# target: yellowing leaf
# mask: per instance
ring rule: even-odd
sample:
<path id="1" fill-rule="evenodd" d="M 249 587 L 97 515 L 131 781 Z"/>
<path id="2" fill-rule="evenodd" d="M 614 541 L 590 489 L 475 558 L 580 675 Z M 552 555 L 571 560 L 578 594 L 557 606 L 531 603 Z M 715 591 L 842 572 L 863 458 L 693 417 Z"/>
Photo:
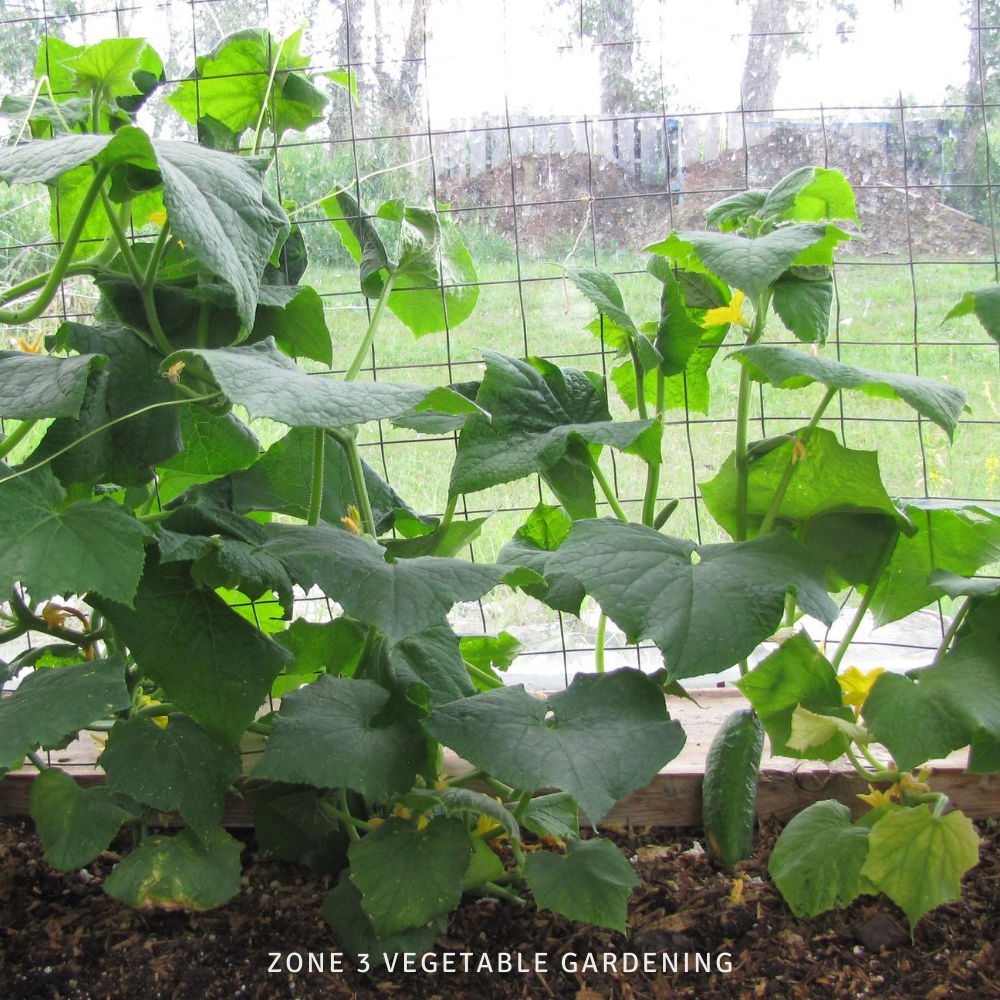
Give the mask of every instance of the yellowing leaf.
<path id="1" fill-rule="evenodd" d="M 849 739 L 862 743 L 867 743 L 869 739 L 868 732 L 864 727 L 835 716 L 817 714 L 799 705 L 793 712 L 791 722 L 791 733 L 787 741 L 788 747 L 794 750 L 806 751 L 813 747 L 820 746 L 831 740 L 839 733 L 847 735 Z"/>
<path id="2" fill-rule="evenodd" d="M 861 672 L 856 666 L 851 666 L 848 670 L 838 676 L 837 680 L 843 692 L 843 703 L 859 709 L 863 706 L 878 676 L 884 672 L 884 668 L 876 668 L 866 673 Z"/>

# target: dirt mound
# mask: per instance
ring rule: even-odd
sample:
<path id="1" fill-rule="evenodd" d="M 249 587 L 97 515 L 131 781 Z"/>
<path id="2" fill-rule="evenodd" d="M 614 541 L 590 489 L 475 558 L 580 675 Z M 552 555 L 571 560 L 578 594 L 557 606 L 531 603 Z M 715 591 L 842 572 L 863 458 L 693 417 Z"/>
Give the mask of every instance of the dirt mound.
<path id="1" fill-rule="evenodd" d="M 728 150 L 712 161 L 685 163 L 679 192 L 649 183 L 614 164 L 586 153 L 556 154 L 527 153 L 473 176 L 439 179 L 438 196 L 456 209 L 475 209 L 495 233 L 516 242 L 522 252 L 547 254 L 567 252 L 579 235 L 594 237 L 602 251 L 633 250 L 665 237 L 671 229 L 703 229 L 705 209 L 727 195 L 752 187 L 767 187 L 798 166 L 824 162 L 823 149 L 814 149 L 808 133 L 777 129 L 762 143 L 747 150 Z M 938 258 L 994 258 L 995 246 L 992 230 L 944 203 L 945 188 L 925 182 L 929 179 L 903 170 L 890 148 L 862 148 L 836 136 L 826 141 L 827 166 L 841 170 L 855 188 L 863 237 L 846 252 L 856 256 L 893 255 Z"/>

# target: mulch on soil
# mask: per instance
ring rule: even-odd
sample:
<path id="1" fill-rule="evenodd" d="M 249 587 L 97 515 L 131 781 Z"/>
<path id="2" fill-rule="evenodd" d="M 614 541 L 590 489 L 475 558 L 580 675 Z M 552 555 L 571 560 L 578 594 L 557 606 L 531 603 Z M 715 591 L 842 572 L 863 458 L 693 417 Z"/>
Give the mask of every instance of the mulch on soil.
<path id="1" fill-rule="evenodd" d="M 655 829 L 613 834 L 643 882 L 630 901 L 628 936 L 577 924 L 556 915 L 489 899 L 467 901 L 455 914 L 435 953 L 440 966 L 446 953 L 472 952 L 471 959 L 452 958 L 456 971 L 360 974 L 348 962 L 330 971 L 338 946 L 318 912 L 326 884 L 302 868 L 261 858 L 248 843 L 242 892 L 226 906 L 203 914 L 129 910 L 104 895 L 100 885 L 115 863 L 105 855 L 84 871 L 60 873 L 47 866 L 30 820 L 0 822 L 0 995 L 7 1000 L 229 1000 L 233 998 L 397 998 L 401 1000 L 551 998 L 579 1000 L 665 1000 L 669 998 L 901 998 L 1000 998 L 1000 824 L 981 823 L 981 863 L 965 879 L 963 899 L 924 916 L 912 942 L 902 913 L 884 898 L 864 897 L 849 908 L 808 921 L 794 918 L 766 876 L 766 863 L 778 826 L 762 829 L 755 856 L 732 873 L 724 871 L 699 849 L 692 831 Z M 505 953 L 519 972 L 475 972 L 483 958 L 497 970 Z M 625 953 L 638 955 L 639 971 L 624 971 L 632 962 Z M 308 972 L 309 954 L 325 968 Z M 642 961 L 668 971 L 641 971 Z"/>

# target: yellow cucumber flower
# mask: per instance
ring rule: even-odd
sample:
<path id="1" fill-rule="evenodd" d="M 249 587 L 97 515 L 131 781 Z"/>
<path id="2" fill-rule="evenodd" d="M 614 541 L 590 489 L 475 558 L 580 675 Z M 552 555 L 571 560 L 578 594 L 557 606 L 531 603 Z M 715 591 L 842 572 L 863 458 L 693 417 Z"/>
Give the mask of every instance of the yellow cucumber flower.
<path id="1" fill-rule="evenodd" d="M 843 692 L 843 704 L 853 706 L 857 712 L 863 706 L 875 682 L 880 674 L 884 672 L 884 668 L 876 668 L 864 674 L 855 666 L 851 666 L 848 670 L 838 676 L 837 680 Z"/>
<path id="2" fill-rule="evenodd" d="M 879 790 L 869 785 L 869 793 L 859 793 L 857 797 L 872 807 L 875 808 L 900 800 L 901 796 L 899 783 L 893 785 L 885 791 Z"/>
<path id="3" fill-rule="evenodd" d="M 742 311 L 742 307 L 745 300 L 745 293 L 738 289 L 733 291 L 728 305 L 714 308 L 707 311 L 702 324 L 704 328 L 721 325 L 732 324 L 748 329 L 750 324 L 745 318 Z"/>

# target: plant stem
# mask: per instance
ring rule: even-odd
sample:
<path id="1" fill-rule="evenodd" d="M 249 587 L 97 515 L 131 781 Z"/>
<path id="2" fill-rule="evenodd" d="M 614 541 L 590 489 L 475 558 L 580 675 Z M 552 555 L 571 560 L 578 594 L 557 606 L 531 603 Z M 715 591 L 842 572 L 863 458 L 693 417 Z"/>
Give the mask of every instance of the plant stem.
<path id="1" fill-rule="evenodd" d="M 357 443 L 355 433 L 339 429 L 330 429 L 328 432 L 344 450 L 348 461 L 348 465 L 357 504 L 362 520 L 362 533 L 375 537 L 376 531 L 375 522 L 364 474 L 364 469 Z"/>
<path id="2" fill-rule="evenodd" d="M 130 714 L 132 718 L 144 716 L 160 717 L 169 715 L 181 711 L 179 707 L 170 703 L 157 703 L 145 705 Z"/>
<path id="3" fill-rule="evenodd" d="M 41 772 L 49 769 L 50 767 L 36 752 L 28 752 L 26 756 L 36 767 Z"/>
<path id="4" fill-rule="evenodd" d="M 341 808 L 338 808 L 328 801 L 320 800 L 319 805 L 320 809 L 331 817 L 341 822 L 346 826 L 349 838 L 356 841 L 360 839 L 358 829 L 368 832 L 377 829 L 375 825 L 353 816 L 347 807 L 346 798 L 346 791 L 340 789 Z"/>
<path id="5" fill-rule="evenodd" d="M 471 677 L 490 689 L 495 689 L 503 687 L 505 683 L 497 678 L 492 676 L 476 666 L 465 661 L 466 668 Z"/>
<path id="6" fill-rule="evenodd" d="M 885 545 L 877 563 L 865 593 L 844 635 L 840 640 L 831 664 L 835 670 L 839 668 L 862 622 L 864 616 L 873 601 L 877 584 L 889 562 L 896 543 L 896 536 L 890 536 Z"/>
<path id="7" fill-rule="evenodd" d="M 532 799 L 532 791 L 529 789 L 522 792 L 519 797 L 517 805 L 513 811 L 513 816 L 519 823 L 522 819 L 526 810 Z"/>
<path id="8" fill-rule="evenodd" d="M 67 445 L 31 466 L 22 468 L 0 479 L 0 485 L 41 468 L 90 438 L 105 431 L 118 424 L 148 412 L 165 407 L 181 405 L 197 402 L 205 402 L 218 399 L 221 393 L 212 394 L 190 398 L 161 401 L 122 415 L 80 436 Z"/>
<path id="9" fill-rule="evenodd" d="M 307 525 L 314 526 L 318 524 L 322 507 L 324 482 L 325 454 L 325 431 L 321 428 L 314 429 L 312 478 L 309 508 L 307 518 Z"/>
<path id="10" fill-rule="evenodd" d="M 282 40 L 274 57 L 256 125 L 254 134 L 253 153 L 258 155 L 262 139 L 268 104 L 272 99 L 275 77 L 285 42 Z"/>
<path id="11" fill-rule="evenodd" d="M 601 674 L 605 673 L 605 644 L 607 620 L 607 615 L 602 612 L 598 620 L 597 630 L 595 638 L 595 665 L 596 673 Z"/>
<path id="12" fill-rule="evenodd" d="M 151 288 L 155 285 L 161 260 L 170 241 L 170 228 L 169 223 L 165 223 L 161 229 L 149 259 L 144 277 L 144 284 Z"/>
<path id="13" fill-rule="evenodd" d="M 634 336 L 628 335 L 628 345 L 633 365 L 636 390 L 636 407 L 640 419 L 648 419 L 648 411 L 645 393 L 644 375 L 638 351 L 638 345 Z"/>
<path id="14" fill-rule="evenodd" d="M 736 488 L 736 541 L 741 542 L 747 540 L 749 515 L 748 508 L 748 489 L 749 467 L 748 442 L 751 381 L 749 368 L 741 366 L 737 403 L 736 422 L 736 440 L 734 456 L 734 462 L 737 479 Z M 753 323 L 746 339 L 746 345 L 751 346 L 759 342 L 763 335 L 770 292 L 765 292 L 757 299 Z"/>
<path id="15" fill-rule="evenodd" d="M 139 292 L 148 324 L 156 346 L 161 353 L 168 355 L 173 352 L 173 347 L 164 332 L 158 316 L 153 284 L 147 283 L 147 275 L 140 268 L 126 232 L 113 203 L 102 186 L 100 193 L 111 227 L 126 267 Z M 155 281 L 155 271 L 153 277 Z"/>
<path id="16" fill-rule="evenodd" d="M 514 904 L 522 906 L 526 905 L 526 901 L 516 893 L 494 882 L 489 881 L 482 884 L 483 888 L 489 893 Z"/>
<path id="17" fill-rule="evenodd" d="M 793 450 L 785 469 L 776 489 L 770 506 L 763 520 L 759 530 L 759 535 L 765 535 L 772 531 L 782 503 L 795 472 L 801 460 L 793 444 Z M 807 427 L 802 430 L 798 436 L 798 440 L 803 447 L 807 446 L 812 434 L 829 405 L 839 390 L 831 387 L 826 392 L 816 409 Z"/>
<path id="18" fill-rule="evenodd" d="M 458 494 L 449 497 L 445 510 L 438 528 L 439 531 L 446 528 L 452 523 L 457 508 Z"/>
<path id="19" fill-rule="evenodd" d="M 395 272 L 390 272 L 377 301 L 367 329 L 357 352 L 344 377 L 344 381 L 353 381 L 360 371 L 371 349 L 376 330 L 380 322 L 395 280 Z"/>
<path id="20" fill-rule="evenodd" d="M 0 459 L 5 458 L 28 435 L 37 423 L 36 419 L 28 419 L 22 421 L 17 427 L 0 442 Z"/>
<path id="21" fill-rule="evenodd" d="M 95 172 L 95 177 L 87 191 L 74 218 L 53 268 L 48 274 L 37 297 L 31 304 L 20 309 L 10 310 L 0 309 L 0 322 L 12 325 L 21 325 L 40 316 L 51 302 L 71 266 L 72 258 L 91 210 L 103 192 L 103 188 L 108 172 L 108 168 L 102 168 Z"/>
<path id="22" fill-rule="evenodd" d="M 588 446 L 588 458 L 592 474 L 614 513 L 620 520 L 627 521 L 628 519 L 624 511 L 618 501 L 608 481 L 600 467 L 598 461 L 590 451 Z"/>
<path id="23" fill-rule="evenodd" d="M 971 598 L 966 598 L 956 613 L 944 636 L 931 665 L 937 665 L 943 658 L 950 648 L 956 636 L 971 608 L 972 604 Z"/>
<path id="24" fill-rule="evenodd" d="M 656 518 L 656 506 L 659 483 L 661 462 L 647 464 L 646 483 L 641 517 L 642 523 L 648 526 L 654 526 Z M 665 407 L 665 380 L 662 372 L 657 368 L 656 377 L 656 411 L 662 434 L 662 420 Z"/>

